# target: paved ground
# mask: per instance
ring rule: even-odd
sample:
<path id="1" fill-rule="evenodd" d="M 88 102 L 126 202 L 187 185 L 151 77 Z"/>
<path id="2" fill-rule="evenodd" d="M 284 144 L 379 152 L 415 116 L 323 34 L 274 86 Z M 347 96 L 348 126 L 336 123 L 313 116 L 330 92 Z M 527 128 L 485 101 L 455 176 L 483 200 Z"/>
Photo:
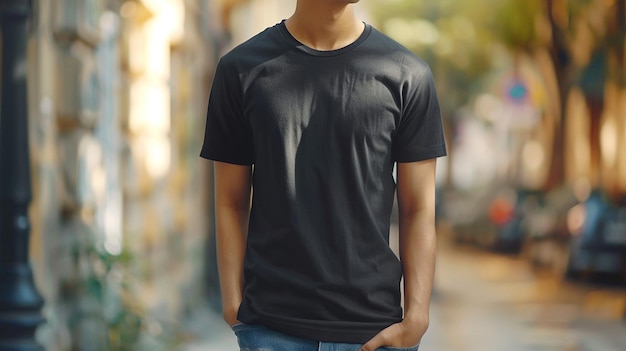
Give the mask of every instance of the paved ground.
<path id="1" fill-rule="evenodd" d="M 584 283 L 566 283 L 548 273 L 534 271 L 520 258 L 489 253 L 476 249 L 451 245 L 441 240 L 431 314 L 431 325 L 422 342 L 421 351 L 626 351 L 626 320 L 622 319 L 626 304 L 626 288 L 595 286 Z M 221 322 L 221 317 L 207 310 L 198 312 L 192 333 L 196 336 L 183 351 L 229 351 L 237 349 L 235 339 L 228 327 Z M 445 230 L 441 237 L 445 240 Z"/>

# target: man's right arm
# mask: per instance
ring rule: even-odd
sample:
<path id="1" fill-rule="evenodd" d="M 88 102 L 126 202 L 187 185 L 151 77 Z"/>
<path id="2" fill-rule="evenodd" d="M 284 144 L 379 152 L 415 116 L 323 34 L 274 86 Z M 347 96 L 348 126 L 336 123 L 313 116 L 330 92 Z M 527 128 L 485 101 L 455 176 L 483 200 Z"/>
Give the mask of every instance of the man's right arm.
<path id="1" fill-rule="evenodd" d="M 224 320 L 231 326 L 237 323 L 237 313 L 242 300 L 243 284 L 243 266 L 250 209 L 251 183 L 251 167 L 214 161 L 215 177 L 215 199 L 216 221 L 217 257 L 222 296 Z"/>

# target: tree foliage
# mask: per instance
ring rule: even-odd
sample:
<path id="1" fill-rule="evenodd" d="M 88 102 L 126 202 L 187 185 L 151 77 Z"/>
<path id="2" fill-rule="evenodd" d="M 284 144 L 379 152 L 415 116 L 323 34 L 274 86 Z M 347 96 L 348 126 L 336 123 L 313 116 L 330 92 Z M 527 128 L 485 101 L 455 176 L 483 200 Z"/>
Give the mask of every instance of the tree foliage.
<path id="1" fill-rule="evenodd" d="M 523 48 L 531 48 L 536 42 L 537 37 L 536 29 L 537 31 L 536 20 L 542 10 L 541 0 L 509 0 L 502 2 L 496 10 L 496 28 L 499 39 L 509 47 L 514 49 Z"/>
<path id="2" fill-rule="evenodd" d="M 481 86 L 483 79 L 492 67 L 494 60 L 498 59 L 498 52 L 502 52 L 498 34 L 493 29 L 497 27 L 496 12 L 500 0 L 477 0 L 472 2 L 453 0 L 430 1 L 422 0 L 389 0 L 384 2 L 379 1 L 367 3 L 371 11 L 375 25 L 407 47 L 428 62 L 435 73 L 441 95 L 446 97 L 442 100 L 445 115 L 449 117 L 454 115 L 454 111 L 465 104 Z M 426 34 L 432 35 L 433 27 L 437 37 L 435 41 L 424 40 Z"/>

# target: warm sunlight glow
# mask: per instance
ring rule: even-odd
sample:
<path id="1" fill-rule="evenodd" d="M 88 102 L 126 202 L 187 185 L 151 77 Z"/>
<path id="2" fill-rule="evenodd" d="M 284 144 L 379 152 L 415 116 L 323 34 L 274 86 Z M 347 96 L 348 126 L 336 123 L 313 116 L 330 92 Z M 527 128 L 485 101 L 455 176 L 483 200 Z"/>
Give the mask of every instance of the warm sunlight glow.
<path id="1" fill-rule="evenodd" d="M 569 210 L 567 217 L 567 226 L 569 231 L 571 235 L 579 235 L 581 231 L 584 224 L 586 214 L 586 210 L 583 204 L 579 204 Z"/>
<path id="2" fill-rule="evenodd" d="M 566 139 L 566 150 L 569 151 L 565 154 L 567 175 L 569 179 L 576 179 L 580 177 L 588 177 L 591 165 L 590 142 L 588 136 L 589 135 L 590 121 L 588 107 L 585 101 L 585 97 L 580 89 L 574 88 L 570 93 L 567 102 L 568 120 Z"/>
<path id="3" fill-rule="evenodd" d="M 146 153 L 146 168 L 150 176 L 156 179 L 158 179 L 166 175 L 171 165 L 171 149 L 170 142 L 167 138 L 159 137 L 151 138 L 145 141 Z"/>
<path id="4" fill-rule="evenodd" d="M 615 164 L 618 148 L 618 134 L 614 116 L 608 115 L 602 125 L 600 139 L 602 156 L 602 160 L 605 166 L 612 169 Z"/>
<path id="5" fill-rule="evenodd" d="M 130 85 L 130 108 L 128 126 L 131 133 L 136 136 L 144 157 L 144 166 L 148 176 L 154 179 L 162 178 L 167 174 L 171 165 L 171 143 L 170 139 L 171 123 L 171 90 L 169 82 L 171 66 L 170 57 L 172 43 L 182 39 L 184 32 L 184 3 L 179 0 L 145 0 L 144 4 L 152 16 L 146 19 L 142 26 L 133 31 L 130 41 L 131 69 L 136 75 Z"/>
<path id="6" fill-rule="evenodd" d="M 409 20 L 401 18 L 393 18 L 384 23 L 384 29 L 389 35 L 404 45 L 409 47 L 413 47 L 417 45 L 433 45 L 439 40 L 440 36 L 439 30 L 437 28 L 432 22 L 420 19 L 415 19 Z"/>
<path id="7" fill-rule="evenodd" d="M 574 184 L 574 192 L 576 199 L 580 202 L 585 202 L 588 198 L 590 196 L 591 190 L 591 185 L 590 181 L 586 178 L 579 178 Z"/>
<path id="8" fill-rule="evenodd" d="M 525 143 L 522 153 L 523 162 L 530 170 L 535 171 L 539 170 L 543 164 L 545 159 L 545 153 L 543 148 L 541 144 L 536 140 L 532 140 Z"/>

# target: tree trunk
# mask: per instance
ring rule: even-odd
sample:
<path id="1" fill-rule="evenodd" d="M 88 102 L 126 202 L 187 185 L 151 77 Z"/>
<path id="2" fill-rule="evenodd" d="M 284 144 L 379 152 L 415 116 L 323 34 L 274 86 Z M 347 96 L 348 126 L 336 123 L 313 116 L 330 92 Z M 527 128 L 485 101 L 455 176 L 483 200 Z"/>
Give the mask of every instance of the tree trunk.
<path id="1" fill-rule="evenodd" d="M 565 177 L 565 164 L 564 153 L 567 113 L 566 109 L 567 103 L 567 96 L 571 82 L 570 76 L 568 72 L 568 68 L 570 63 L 570 55 L 566 43 L 565 34 L 555 19 L 554 6 L 554 0 L 546 0 L 546 12 L 549 20 L 552 33 L 552 46 L 548 49 L 554 66 L 559 95 L 560 114 L 557 118 L 558 122 L 555 128 L 555 133 L 553 141 L 553 155 L 547 182 L 545 187 L 548 189 L 554 188 L 563 182 Z"/>

